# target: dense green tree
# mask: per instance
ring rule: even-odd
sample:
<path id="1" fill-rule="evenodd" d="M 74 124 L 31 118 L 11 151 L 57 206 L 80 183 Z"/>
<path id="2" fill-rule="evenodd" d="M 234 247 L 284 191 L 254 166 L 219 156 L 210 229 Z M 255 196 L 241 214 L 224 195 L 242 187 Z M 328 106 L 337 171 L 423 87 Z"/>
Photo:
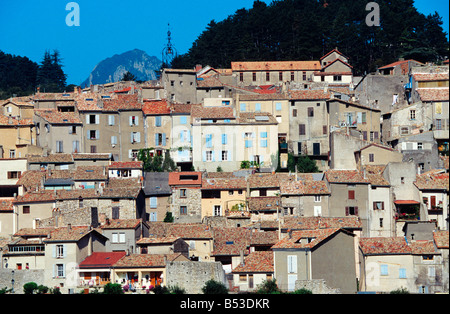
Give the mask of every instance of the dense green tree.
<path id="1" fill-rule="evenodd" d="M 64 92 L 66 88 L 66 80 L 67 76 L 62 69 L 62 60 L 59 51 L 54 50 L 52 54 L 48 51 L 45 52 L 37 73 L 37 84 L 40 88 L 42 92 L 48 92 L 53 93 Z"/>
<path id="2" fill-rule="evenodd" d="M 412 0 L 380 0 L 376 2 L 380 5 L 380 27 L 369 27 L 365 21 L 370 11 L 366 11 L 367 0 L 277 0 L 268 5 L 260 1 L 255 1 L 252 8 L 238 10 L 223 21 L 211 21 L 186 54 L 178 56 L 172 63 L 173 68 L 190 68 L 198 64 L 229 68 L 232 61 L 293 60 L 316 60 L 332 49 L 337 48 L 349 58 L 357 76 L 375 70 L 380 66 L 396 61 L 402 57 L 414 57 L 423 62 L 430 61 L 439 61 L 448 56 L 448 40 L 442 26 L 442 19 L 437 12 L 426 16 L 418 12 Z"/>
<path id="3" fill-rule="evenodd" d="M 36 82 L 36 77 L 38 69 L 38 64 L 25 57 L 16 56 L 0 51 L 0 99 L 6 99 L 12 97 L 13 95 L 20 96 L 24 96 L 32 94 L 35 90 Z"/>
<path id="4" fill-rule="evenodd" d="M 136 81 L 137 79 L 137 77 L 133 74 L 131 72 L 127 71 L 122 77 L 121 81 Z"/>

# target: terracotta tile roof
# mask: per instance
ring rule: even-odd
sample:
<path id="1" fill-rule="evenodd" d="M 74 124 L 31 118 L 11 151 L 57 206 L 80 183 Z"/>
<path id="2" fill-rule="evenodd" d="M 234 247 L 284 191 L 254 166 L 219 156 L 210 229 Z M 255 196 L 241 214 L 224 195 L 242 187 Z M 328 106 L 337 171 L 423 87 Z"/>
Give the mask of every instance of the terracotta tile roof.
<path id="1" fill-rule="evenodd" d="M 174 114 L 183 114 L 190 115 L 192 107 L 198 106 L 202 106 L 201 105 L 187 104 L 172 104 L 171 107 L 171 113 Z"/>
<path id="2" fill-rule="evenodd" d="M 411 254 L 411 249 L 406 241 L 404 237 L 385 237 L 383 238 L 379 237 L 377 238 L 360 238 L 360 242 L 359 245 L 364 255 L 374 255 L 397 254 Z"/>
<path id="3" fill-rule="evenodd" d="M 278 235 L 278 231 L 267 231 L 261 232 L 255 231 L 257 232 L 251 232 L 250 235 L 250 240 L 249 244 L 252 246 L 268 245 L 272 245 L 276 244 L 279 240 Z"/>
<path id="4" fill-rule="evenodd" d="M 281 180 L 280 185 L 280 191 L 281 195 L 303 195 L 305 191 L 303 181 L 293 179 L 295 180 Z"/>
<path id="5" fill-rule="evenodd" d="M 36 115 L 42 118 L 51 124 L 55 124 L 82 125 L 82 123 L 80 119 L 78 114 L 73 112 L 60 112 L 55 109 L 34 109 L 35 115 Z"/>
<path id="6" fill-rule="evenodd" d="M 44 180 L 46 175 L 46 171 L 33 170 L 29 170 L 22 173 L 20 178 L 19 179 L 16 184 L 20 186 L 24 186 L 25 190 L 28 191 L 34 191 L 39 189 L 41 185 L 42 180 Z"/>
<path id="7" fill-rule="evenodd" d="M 111 158 L 111 154 L 109 153 L 78 153 L 76 154 L 72 154 L 74 160 L 110 160 Z"/>
<path id="8" fill-rule="evenodd" d="M 188 185 L 201 186 L 202 184 L 202 172 L 172 172 L 170 173 L 169 174 L 169 185 L 172 186 L 184 186 Z"/>
<path id="9" fill-rule="evenodd" d="M 440 253 L 436 250 L 435 245 L 433 240 L 424 240 L 422 241 L 410 241 L 409 245 L 411 249 L 411 253 L 414 255 L 423 255 L 434 254 L 438 254 Z"/>
<path id="10" fill-rule="evenodd" d="M 322 90 L 297 90 L 295 91 L 293 90 L 288 92 L 289 99 L 292 100 L 326 100 L 331 98 L 331 94 L 329 92 L 325 92 Z"/>
<path id="11" fill-rule="evenodd" d="M 142 220 L 140 219 L 112 219 L 108 221 L 110 222 L 105 224 L 100 227 L 102 229 L 135 229 L 141 224 Z"/>
<path id="12" fill-rule="evenodd" d="M 335 228 L 333 229 L 323 229 L 311 230 L 293 231 L 291 235 L 286 237 L 275 244 L 271 249 L 311 249 L 318 245 L 338 232 L 339 232 L 343 229 Z"/>
<path id="13" fill-rule="evenodd" d="M 78 166 L 75 170 L 70 172 L 74 175 L 72 177 L 74 181 L 103 181 L 107 180 L 108 177 L 103 166 Z"/>
<path id="14" fill-rule="evenodd" d="M 362 229 L 362 223 L 359 217 L 353 216 L 351 217 L 285 217 L 283 222 L 280 228 L 287 230 L 315 230 L 319 229 L 340 228 L 349 230 L 356 229 Z"/>
<path id="15" fill-rule="evenodd" d="M 17 231 L 14 235 L 14 236 L 27 237 L 34 237 L 39 236 L 46 237 L 56 228 L 52 227 L 47 227 L 49 228 L 23 228 Z"/>
<path id="16" fill-rule="evenodd" d="M 105 99 L 103 102 L 103 111 L 107 111 L 112 112 L 110 111 L 132 110 L 142 110 L 143 104 L 144 103 L 139 102 L 138 95 L 136 94 L 119 94 L 115 97 L 110 99 Z"/>
<path id="17" fill-rule="evenodd" d="M 39 92 L 34 95 L 33 100 L 37 101 L 41 100 L 74 100 L 77 94 L 73 93 L 74 92 L 62 93 L 45 93 Z"/>
<path id="18" fill-rule="evenodd" d="M 274 211 L 281 207 L 281 200 L 279 196 L 267 196 L 263 197 L 249 197 L 247 198 L 248 204 L 248 210 L 251 211 Z"/>
<path id="19" fill-rule="evenodd" d="M 366 177 L 372 186 L 384 186 L 389 187 L 390 185 L 390 183 L 381 175 L 383 174 L 366 174 Z"/>
<path id="20" fill-rule="evenodd" d="M 412 59 L 409 60 L 403 60 L 392 63 L 379 68 L 380 70 L 385 69 L 396 67 L 396 66 L 411 62 L 419 63 L 420 64 L 424 64 L 420 62 Z M 407 74 L 406 72 L 405 74 Z"/>
<path id="21" fill-rule="evenodd" d="M 434 231 L 433 234 L 433 238 L 437 248 L 442 249 L 449 249 L 449 231 L 446 231 L 442 230 L 440 231 Z"/>
<path id="22" fill-rule="evenodd" d="M 321 66 L 319 61 L 277 61 L 271 62 L 264 61 L 260 62 L 231 62 L 231 68 L 233 72 L 240 71 L 287 71 L 310 70 L 320 70 Z"/>
<path id="23" fill-rule="evenodd" d="M 248 253 L 248 249 L 250 242 L 251 231 L 247 229 L 243 228 L 213 228 L 214 240 L 214 247 L 213 251 L 211 255 L 215 256 L 224 255 L 239 255 L 243 250 L 245 255 L 249 254 Z"/>
<path id="24" fill-rule="evenodd" d="M 256 101 L 275 100 L 285 100 L 289 99 L 286 93 L 274 93 L 270 94 L 264 94 L 252 95 L 248 95 L 242 94 L 244 95 L 239 95 L 239 101 Z"/>
<path id="25" fill-rule="evenodd" d="M 241 112 L 239 115 L 238 123 L 241 124 L 249 124 L 254 125 L 259 124 L 257 125 L 266 124 L 278 124 L 278 122 L 275 117 L 271 114 L 267 112 Z"/>
<path id="26" fill-rule="evenodd" d="M 240 264 L 233 269 L 232 273 L 274 273 L 274 259 L 272 251 L 255 251 L 246 256 L 244 260 L 244 264 Z"/>
<path id="27" fill-rule="evenodd" d="M 413 184 L 420 190 L 442 190 L 449 191 L 449 173 L 424 173 L 426 174 L 418 175 L 416 176 L 416 180 Z"/>
<path id="28" fill-rule="evenodd" d="M 122 268 L 135 267 L 139 268 L 156 267 L 166 267 L 166 262 L 170 262 L 179 259 L 187 260 L 187 258 L 180 254 L 131 254 L 131 255 L 123 257 L 114 264 L 112 268 Z"/>
<path id="29" fill-rule="evenodd" d="M 219 79 L 211 76 L 212 77 L 204 77 L 201 79 L 197 79 L 197 88 L 207 88 L 218 87 L 222 87 L 225 85 Z"/>
<path id="30" fill-rule="evenodd" d="M 432 101 L 449 101 L 449 88 L 420 88 L 416 90 L 420 97 L 421 101 L 427 102 Z"/>
<path id="31" fill-rule="evenodd" d="M 136 199 L 138 196 L 141 190 L 140 186 L 138 187 L 113 187 L 115 188 L 108 187 L 104 188 L 102 194 L 98 197 L 101 198 L 108 198 L 129 199 Z"/>
<path id="32" fill-rule="evenodd" d="M 329 56 L 330 55 L 335 52 L 341 55 L 345 58 L 348 59 L 348 57 L 347 57 L 340 52 L 337 48 L 336 48 L 332 50 L 320 58 L 320 60 L 322 60 Z"/>
<path id="33" fill-rule="evenodd" d="M 52 242 L 76 242 L 83 238 L 91 232 L 95 230 L 88 226 L 72 226 L 71 228 L 65 227 L 57 228 L 51 231 L 50 237 L 43 240 L 45 243 Z"/>
<path id="34" fill-rule="evenodd" d="M 129 162 L 111 162 L 110 166 L 109 164 L 109 169 L 142 169 L 143 167 L 143 162 L 141 161 L 131 161 Z"/>
<path id="35" fill-rule="evenodd" d="M 185 239 L 210 239 L 214 236 L 211 230 L 207 225 L 203 224 L 177 224 L 165 224 L 164 236 L 170 236 L 179 237 Z"/>
<path id="36" fill-rule="evenodd" d="M 249 183 L 250 189 L 263 188 L 279 188 L 280 186 L 280 180 L 283 176 L 282 174 L 262 173 L 257 173 L 250 175 L 247 179 Z"/>
<path id="37" fill-rule="evenodd" d="M 54 191 L 47 190 L 47 191 L 28 192 L 23 195 L 19 196 L 15 199 L 13 203 L 27 203 L 48 202 L 55 202 L 56 200 L 56 196 Z"/>
<path id="38" fill-rule="evenodd" d="M 148 237 L 142 238 L 135 243 L 138 245 L 157 244 L 171 244 L 175 242 L 176 240 L 181 239 L 180 237 L 170 236 L 168 237 Z"/>
<path id="39" fill-rule="evenodd" d="M 191 111 L 191 117 L 193 118 L 210 119 L 234 119 L 235 117 L 233 112 L 233 108 L 229 107 L 210 107 L 192 106 Z"/>
<path id="40" fill-rule="evenodd" d="M 369 182 L 366 178 L 365 180 L 363 173 L 359 171 L 355 170 L 329 170 L 325 172 L 326 179 L 331 183 L 369 183 Z"/>
<path id="41" fill-rule="evenodd" d="M 0 114 L 0 126 L 33 126 L 34 124 L 32 120 L 33 119 L 20 119 L 20 120 L 13 117 L 4 116 L 3 114 Z"/>
<path id="42" fill-rule="evenodd" d="M 165 100 L 162 100 L 158 101 L 144 101 L 143 109 L 142 109 L 145 115 L 167 115 L 171 113 L 171 111 L 170 104 Z"/>
<path id="43" fill-rule="evenodd" d="M 202 181 L 202 189 L 205 190 L 212 189 L 229 190 L 246 189 L 247 185 L 245 178 L 239 177 L 231 177 L 229 178 L 204 178 Z"/>
<path id="44" fill-rule="evenodd" d="M 93 252 L 90 256 L 86 257 L 78 266 L 82 269 L 99 268 L 108 268 L 114 265 L 118 261 L 126 255 L 126 252 Z"/>
<path id="45" fill-rule="evenodd" d="M 72 154 L 51 154 L 47 156 L 35 156 L 37 155 L 28 156 L 28 163 L 36 163 L 40 164 L 53 163 L 73 163 L 73 158 Z"/>
<path id="46" fill-rule="evenodd" d="M 108 182 L 107 187 L 112 188 L 138 188 L 141 186 L 140 183 L 139 178 L 110 178 Z"/>
<path id="47" fill-rule="evenodd" d="M 326 195 L 330 194 L 330 192 L 325 181 L 303 181 L 304 189 L 304 194 L 307 195 Z"/>
<path id="48" fill-rule="evenodd" d="M 0 199 L 0 212 L 14 211 L 13 210 L 13 200 L 15 199 Z"/>

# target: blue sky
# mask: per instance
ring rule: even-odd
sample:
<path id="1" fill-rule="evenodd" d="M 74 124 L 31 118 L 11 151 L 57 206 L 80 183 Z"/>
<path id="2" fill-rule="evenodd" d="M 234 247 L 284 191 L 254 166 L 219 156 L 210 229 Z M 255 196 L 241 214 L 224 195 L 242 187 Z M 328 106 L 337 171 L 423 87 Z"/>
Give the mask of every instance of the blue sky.
<path id="1" fill-rule="evenodd" d="M 167 23 L 171 24 L 172 42 L 180 53 L 186 53 L 198 36 L 212 19 L 220 21 L 233 14 L 240 8 L 251 8 L 254 0 L 198 0 L 194 1 L 180 0 L 165 1 L 157 0 L 49 0 L 44 1 L 28 0 L 0 0 L 0 50 L 15 55 L 26 56 L 36 62 L 40 62 L 46 49 L 58 49 L 63 57 L 64 70 L 68 77 L 68 83 L 79 84 L 86 79 L 97 63 L 106 58 L 137 48 L 161 59 L 161 51 L 166 43 L 167 33 Z M 414 0 L 418 11 L 427 15 L 436 11 L 443 17 L 445 31 L 449 33 L 449 0 Z M 66 10 L 66 6 L 70 1 L 75 1 L 80 6 L 80 27 L 70 27 L 66 25 L 66 17 L 70 12 Z M 272 0 L 265 0 L 269 5 Z"/>

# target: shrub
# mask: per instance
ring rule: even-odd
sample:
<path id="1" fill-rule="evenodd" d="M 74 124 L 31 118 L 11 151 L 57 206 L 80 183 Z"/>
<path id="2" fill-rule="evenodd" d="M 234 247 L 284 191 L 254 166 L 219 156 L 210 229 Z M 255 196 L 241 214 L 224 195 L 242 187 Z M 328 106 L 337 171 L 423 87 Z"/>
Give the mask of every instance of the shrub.
<path id="1" fill-rule="evenodd" d="M 124 294 L 124 292 L 120 284 L 115 284 L 109 283 L 105 285 L 103 294 L 115 295 Z"/>
<path id="2" fill-rule="evenodd" d="M 313 294 L 312 291 L 305 288 L 301 288 L 301 289 L 296 290 L 291 294 Z"/>
<path id="3" fill-rule="evenodd" d="M 205 294 L 228 294 L 228 290 L 224 284 L 220 282 L 214 280 L 210 280 L 206 282 L 204 287 L 202 288 L 202 292 Z"/>
<path id="4" fill-rule="evenodd" d="M 30 282 L 25 284 L 24 284 L 23 288 L 24 294 L 34 294 L 35 290 L 37 290 L 38 286 L 35 282 Z"/>
<path id="5" fill-rule="evenodd" d="M 265 280 L 262 284 L 258 286 L 257 293 L 262 294 L 270 294 L 279 293 L 281 292 L 278 287 L 276 283 L 276 282 L 275 278 L 274 280 Z"/>
<path id="6" fill-rule="evenodd" d="M 49 288 L 43 285 L 39 285 L 37 288 L 38 294 L 46 294 L 49 290 Z"/>
<path id="7" fill-rule="evenodd" d="M 390 294 L 409 294 L 409 292 L 406 288 L 402 287 L 401 288 L 391 291 Z"/>

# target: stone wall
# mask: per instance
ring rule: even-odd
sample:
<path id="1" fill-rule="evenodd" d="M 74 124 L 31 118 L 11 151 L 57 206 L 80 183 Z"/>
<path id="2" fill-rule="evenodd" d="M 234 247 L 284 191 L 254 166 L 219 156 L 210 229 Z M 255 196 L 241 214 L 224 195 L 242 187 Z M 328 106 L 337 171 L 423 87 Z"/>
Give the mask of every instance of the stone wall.
<path id="1" fill-rule="evenodd" d="M 325 280 L 321 279 L 314 279 L 312 280 L 297 280 L 295 284 L 295 289 L 298 290 L 303 288 L 312 291 L 313 294 L 340 294 L 340 293 L 339 289 L 334 289 L 327 286 Z"/>
<path id="2" fill-rule="evenodd" d="M 186 188 L 186 197 L 180 197 L 180 193 L 179 189 L 175 189 L 175 190 L 171 197 L 172 205 L 172 213 L 175 219 L 175 223 L 201 223 L 201 189 L 192 188 L 192 189 Z M 180 214 L 180 206 L 187 206 L 187 214 L 183 215 Z"/>
<path id="3" fill-rule="evenodd" d="M 14 279 L 14 294 L 23 294 L 23 288 L 24 284 L 31 282 L 35 282 L 38 286 L 44 284 L 44 270 L 18 270 L 14 269 L 14 276 L 12 273 L 12 269 L 0 269 L 0 289 L 6 288 L 9 289 L 12 287 L 12 279 Z"/>
<path id="4" fill-rule="evenodd" d="M 186 261 L 184 262 L 169 262 L 166 267 L 167 285 L 170 286 L 177 286 L 184 289 L 187 294 L 202 294 L 201 290 L 204 286 L 206 282 L 212 279 L 216 281 L 221 282 L 227 285 L 221 262 L 194 262 Z"/>

